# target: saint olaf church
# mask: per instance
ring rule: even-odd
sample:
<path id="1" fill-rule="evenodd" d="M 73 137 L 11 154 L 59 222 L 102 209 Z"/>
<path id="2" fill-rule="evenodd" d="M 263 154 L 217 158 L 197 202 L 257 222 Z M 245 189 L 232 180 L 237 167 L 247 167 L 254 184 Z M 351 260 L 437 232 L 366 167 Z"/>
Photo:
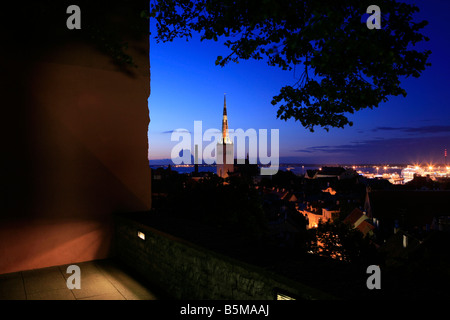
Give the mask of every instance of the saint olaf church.
<path id="1" fill-rule="evenodd" d="M 217 144 L 216 153 L 216 157 L 217 175 L 224 178 L 228 177 L 229 173 L 234 172 L 234 146 L 229 136 L 227 115 L 226 100 L 226 96 L 224 96 L 223 118 L 222 121 L 222 136 L 219 140 Z"/>

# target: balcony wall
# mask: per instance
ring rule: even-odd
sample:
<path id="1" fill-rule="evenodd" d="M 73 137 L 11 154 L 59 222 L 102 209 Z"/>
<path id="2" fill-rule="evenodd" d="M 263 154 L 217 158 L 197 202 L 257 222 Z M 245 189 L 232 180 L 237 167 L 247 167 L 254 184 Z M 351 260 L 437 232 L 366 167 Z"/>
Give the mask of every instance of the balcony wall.
<path id="1" fill-rule="evenodd" d="M 112 213 L 151 209 L 150 171 L 147 158 L 148 148 L 147 134 L 149 118 L 147 101 L 150 91 L 148 37 L 137 38 L 127 31 L 129 16 L 123 16 L 109 4 L 99 8 L 104 17 L 118 19 L 123 26 L 123 40 L 129 42 L 129 52 L 137 66 L 126 69 L 112 62 L 112 58 L 88 42 L 89 14 L 95 19 L 94 10 L 87 1 L 80 1 L 82 30 L 68 30 L 65 23 L 68 16 L 65 10 L 70 3 L 63 1 L 57 2 L 34 2 L 33 11 L 24 3 L 6 5 L 2 10 L 0 32 L 3 40 L 1 60 L 2 140 L 0 222 L 0 274 L 4 273 L 104 258 L 110 256 L 113 233 Z M 149 4 L 141 0 L 143 10 Z M 39 3 L 45 7 L 35 7 Z"/>
<path id="2" fill-rule="evenodd" d="M 213 251 L 161 231 L 124 215 L 117 215 L 116 221 L 115 244 L 115 256 L 153 283 L 165 291 L 168 296 L 177 299 L 200 299 L 263 300 L 275 300 L 277 293 L 283 293 L 298 299 L 334 299 L 334 297 L 328 294 L 281 275 Z M 145 239 L 138 238 L 138 232 L 145 234 Z"/>

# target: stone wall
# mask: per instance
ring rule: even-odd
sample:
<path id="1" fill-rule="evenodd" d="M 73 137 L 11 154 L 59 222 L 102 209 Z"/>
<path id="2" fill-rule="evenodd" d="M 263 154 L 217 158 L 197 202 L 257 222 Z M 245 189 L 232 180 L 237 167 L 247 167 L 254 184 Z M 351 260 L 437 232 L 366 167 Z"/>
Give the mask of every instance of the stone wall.
<path id="1" fill-rule="evenodd" d="M 120 215 L 116 217 L 115 228 L 115 255 L 119 259 L 165 291 L 167 295 L 176 299 L 270 300 L 276 299 L 276 294 L 280 292 L 301 299 L 332 299 L 333 297 L 313 288 L 306 286 L 280 275 L 272 273 L 260 268 L 217 253 L 155 229 L 149 226 Z M 138 237 L 138 232 L 145 234 L 145 241 Z"/>

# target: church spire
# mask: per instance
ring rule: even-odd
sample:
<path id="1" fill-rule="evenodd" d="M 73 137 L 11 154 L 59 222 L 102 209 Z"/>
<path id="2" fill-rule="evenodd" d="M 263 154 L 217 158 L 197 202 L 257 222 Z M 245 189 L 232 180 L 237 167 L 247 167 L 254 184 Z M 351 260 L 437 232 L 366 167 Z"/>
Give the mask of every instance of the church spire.
<path id="1" fill-rule="evenodd" d="M 224 94 L 224 104 L 223 111 L 222 130 L 222 142 L 225 144 L 231 144 L 231 141 L 229 137 L 228 124 L 227 118 L 226 99 L 226 94 Z"/>
<path id="2" fill-rule="evenodd" d="M 232 141 L 229 136 L 229 132 L 227 114 L 226 100 L 226 96 L 224 93 L 223 119 L 222 120 L 222 136 L 217 142 L 216 154 L 217 174 L 220 177 L 224 178 L 228 177 L 231 172 L 234 172 L 234 146 Z"/>

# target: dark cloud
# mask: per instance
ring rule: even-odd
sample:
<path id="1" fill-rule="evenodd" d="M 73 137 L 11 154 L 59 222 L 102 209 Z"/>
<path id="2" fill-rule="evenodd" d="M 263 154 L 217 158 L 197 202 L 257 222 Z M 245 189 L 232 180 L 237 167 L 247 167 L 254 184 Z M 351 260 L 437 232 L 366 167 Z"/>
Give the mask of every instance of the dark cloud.
<path id="1" fill-rule="evenodd" d="M 429 161 L 434 162 L 439 161 L 443 161 L 443 150 L 450 147 L 450 135 L 446 136 L 430 137 L 415 137 L 372 139 L 350 142 L 352 143 L 330 146 L 325 145 L 308 147 L 303 149 L 295 150 L 296 152 L 330 158 L 344 157 L 354 159 L 355 161 L 374 162 L 394 162 Z"/>
<path id="2" fill-rule="evenodd" d="M 174 130 L 162 131 L 161 134 L 171 134 L 175 132 L 181 133 L 182 132 L 186 133 L 190 133 L 190 131 L 185 129 L 176 129 Z"/>
<path id="3" fill-rule="evenodd" d="M 381 131 L 403 131 L 403 130 L 408 128 L 406 127 L 393 127 L 379 126 L 381 127 L 377 127 L 371 130 L 374 132 Z"/>
<path id="4" fill-rule="evenodd" d="M 450 132 L 450 125 L 448 126 L 425 126 L 417 128 L 410 128 L 406 131 L 408 132 L 427 133 L 446 133 Z"/>
<path id="5" fill-rule="evenodd" d="M 430 125 L 432 126 L 410 127 L 389 127 L 383 126 L 377 127 L 372 130 L 373 132 L 382 131 L 395 131 L 408 133 L 413 134 L 417 133 L 418 134 L 425 134 L 442 133 L 446 133 L 450 132 L 450 125 Z"/>

